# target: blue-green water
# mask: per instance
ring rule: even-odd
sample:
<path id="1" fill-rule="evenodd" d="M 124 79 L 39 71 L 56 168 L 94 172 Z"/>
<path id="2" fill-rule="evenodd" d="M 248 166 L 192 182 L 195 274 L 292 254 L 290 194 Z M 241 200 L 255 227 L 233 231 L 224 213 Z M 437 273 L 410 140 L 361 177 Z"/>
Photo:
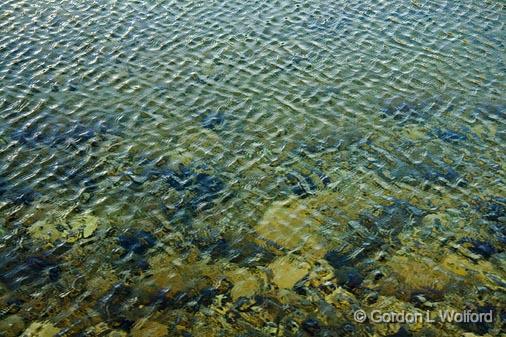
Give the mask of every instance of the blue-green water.
<path id="1" fill-rule="evenodd" d="M 505 7 L 503 1 L 208 1 L 47 1 L 5 0 L 0 5 L 0 307 L 0 335 L 51 336 L 405 336 L 500 336 L 504 331 L 506 273 L 505 112 Z M 397 323 L 357 322 L 353 314 L 358 310 L 387 312 L 493 312 L 493 323 Z"/>

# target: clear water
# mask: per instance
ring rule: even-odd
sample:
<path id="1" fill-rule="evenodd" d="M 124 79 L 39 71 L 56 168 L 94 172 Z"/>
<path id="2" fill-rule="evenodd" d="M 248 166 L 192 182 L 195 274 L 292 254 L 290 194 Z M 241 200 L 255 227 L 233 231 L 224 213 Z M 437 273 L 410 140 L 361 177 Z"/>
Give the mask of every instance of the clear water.
<path id="1" fill-rule="evenodd" d="M 0 329 L 6 336 L 31 335 L 276 336 L 405 336 L 459 336 L 465 333 L 501 335 L 506 286 L 505 243 L 505 10 L 504 1 L 324 1 L 47 1 L 5 0 L 0 7 Z M 494 323 L 392 324 L 357 323 L 352 316 L 357 309 L 386 311 L 493 310 Z"/>

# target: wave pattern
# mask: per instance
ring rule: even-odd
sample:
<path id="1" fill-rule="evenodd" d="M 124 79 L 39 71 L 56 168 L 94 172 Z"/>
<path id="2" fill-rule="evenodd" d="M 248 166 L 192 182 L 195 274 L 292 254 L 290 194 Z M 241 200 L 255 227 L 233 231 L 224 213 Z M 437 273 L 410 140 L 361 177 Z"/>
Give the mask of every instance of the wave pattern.
<path id="1" fill-rule="evenodd" d="M 485 301 L 504 315 L 504 308 L 492 292 L 504 289 L 505 201 L 505 9 L 502 1 L 325 1 L 108 1 L 46 1 L 4 0 L 0 5 L 0 232 L 0 300 L 4 321 L 16 319 L 20 328 L 7 336 L 42 328 L 70 335 L 81 333 L 99 335 L 118 330 L 140 336 L 150 329 L 161 335 L 202 336 L 237 335 L 244 336 L 367 335 L 373 331 L 383 336 L 403 333 L 398 328 L 356 324 L 352 319 L 352 309 L 385 304 L 387 298 L 396 298 L 397 308 L 421 308 L 417 296 L 463 309 L 462 294 L 477 301 L 483 297 L 474 285 L 481 283 L 488 289 Z M 423 333 L 451 336 L 462 331 L 499 333 L 500 322 L 492 326 L 424 327 Z M 419 273 L 442 268 L 456 277 L 434 276 L 426 287 L 404 276 L 406 259 L 419 261 L 405 268 Z M 387 275 L 387 281 L 374 281 L 379 272 Z M 398 284 L 396 293 L 386 283 Z M 370 295 L 381 299 L 370 303 Z"/>

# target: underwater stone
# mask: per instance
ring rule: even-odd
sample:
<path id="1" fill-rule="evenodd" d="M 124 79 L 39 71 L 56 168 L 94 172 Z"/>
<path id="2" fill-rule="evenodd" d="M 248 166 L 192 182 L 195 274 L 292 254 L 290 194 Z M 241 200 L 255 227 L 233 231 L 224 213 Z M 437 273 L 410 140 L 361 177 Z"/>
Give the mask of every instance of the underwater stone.
<path id="1" fill-rule="evenodd" d="M 407 293 L 412 294 L 422 294 L 432 300 L 438 300 L 444 291 L 450 284 L 452 279 L 452 275 L 441 268 L 433 261 L 429 259 L 418 259 L 411 255 L 407 256 L 401 255 L 395 255 L 387 263 L 399 280 Z M 380 282 L 389 282 L 385 279 Z"/>
<path id="2" fill-rule="evenodd" d="M 21 332 L 25 329 L 25 324 L 22 317 L 18 315 L 10 315 L 0 321 L 0 333 L 5 337 L 14 337 L 19 336 Z"/>
<path id="3" fill-rule="evenodd" d="M 363 278 L 359 271 L 355 268 L 346 266 L 338 269 L 335 272 L 336 277 L 339 284 L 349 289 L 354 289 L 360 286 L 363 282 Z"/>
<path id="4" fill-rule="evenodd" d="M 431 164 L 423 163 L 415 165 L 409 164 L 402 161 L 398 160 L 395 167 L 392 171 L 391 174 L 394 179 L 402 179 L 404 178 L 413 179 L 418 182 L 425 180 L 435 183 L 444 184 L 444 180 L 453 183 L 459 180 L 460 176 L 458 172 L 446 163 Z M 466 182 L 464 181 L 459 181 L 459 186 L 465 186 Z"/>
<path id="5" fill-rule="evenodd" d="M 104 319 L 109 320 L 116 322 L 120 322 L 123 318 L 122 319 L 122 314 L 124 310 L 123 306 L 126 303 L 132 292 L 132 289 L 128 286 L 122 283 L 119 283 L 112 286 L 112 288 L 108 290 L 104 296 L 97 301 L 96 308 L 97 310 Z"/>
<path id="6" fill-rule="evenodd" d="M 300 248 L 314 258 L 318 258 L 323 256 L 328 242 L 324 236 L 322 236 L 320 230 L 323 220 L 318 212 L 314 211 L 310 204 L 311 198 L 302 199 L 300 198 L 292 197 L 286 200 L 274 202 L 265 212 L 263 218 L 255 228 L 257 232 L 263 239 L 271 241 L 280 246 L 289 249 L 296 249 Z"/>
<path id="7" fill-rule="evenodd" d="M 378 281 L 379 280 L 384 277 L 384 275 L 381 271 L 377 270 L 373 272 L 373 276 L 374 280 Z"/>
<path id="8" fill-rule="evenodd" d="M 224 185 L 222 181 L 218 178 L 207 174 L 200 173 L 196 175 L 196 189 L 202 194 L 211 194 L 219 192 L 223 189 Z"/>
<path id="9" fill-rule="evenodd" d="M 405 327 L 401 326 L 397 332 L 393 334 L 388 335 L 387 337 L 411 337 L 412 335 Z"/>
<path id="10" fill-rule="evenodd" d="M 70 123 L 62 129 L 55 129 L 48 132 L 36 126 L 19 128 L 11 133 L 11 139 L 16 141 L 23 145 L 32 146 L 37 146 L 42 145 L 54 147 L 68 143 L 72 143 L 81 144 L 91 139 L 96 138 L 97 134 L 102 134 L 108 131 L 108 129 L 102 121 L 95 124 L 84 123 L 80 121 Z"/>
<path id="11" fill-rule="evenodd" d="M 236 263 L 241 266 L 248 266 L 263 265 L 270 262 L 274 259 L 275 255 L 271 252 L 253 242 L 240 240 L 237 242 L 230 242 L 222 238 L 215 243 L 203 245 L 199 247 L 202 251 L 209 254 L 213 259 L 222 258 L 230 259 L 230 262 Z"/>
<path id="12" fill-rule="evenodd" d="M 224 115 L 221 113 L 216 112 L 218 113 L 212 113 L 208 114 L 203 118 L 202 123 L 201 122 L 203 128 L 209 129 L 213 129 L 223 124 L 224 122 Z"/>
<path id="13" fill-rule="evenodd" d="M 58 217 L 63 217 L 64 212 L 57 211 L 50 216 L 33 223 L 28 229 L 28 231 L 33 238 L 55 243 L 58 240 L 63 240 L 69 243 L 75 242 L 81 238 L 89 238 L 94 232 L 98 225 L 98 218 L 88 214 L 78 214 L 67 220 L 58 220 Z"/>
<path id="14" fill-rule="evenodd" d="M 365 296 L 365 300 L 369 305 L 373 304 L 377 302 L 379 298 L 379 296 L 378 292 L 374 291 L 372 291 Z"/>
<path id="15" fill-rule="evenodd" d="M 463 141 L 467 140 L 467 139 L 466 135 L 450 130 L 447 130 L 443 131 L 438 129 L 436 132 L 437 137 L 446 142 L 456 142 Z"/>
<path id="16" fill-rule="evenodd" d="M 297 260 L 295 257 L 289 256 L 282 256 L 273 261 L 268 267 L 272 271 L 273 275 L 273 282 L 280 288 L 290 289 L 301 279 L 308 273 L 310 269 L 310 265 L 305 262 Z"/>
<path id="17" fill-rule="evenodd" d="M 381 117 L 384 118 L 392 118 L 400 123 L 419 123 L 423 121 L 429 116 L 419 108 L 421 107 L 416 105 L 408 102 L 403 102 L 397 105 L 387 105 L 385 108 L 381 109 L 382 114 Z"/>
<path id="18" fill-rule="evenodd" d="M 142 230 L 124 234 L 123 234 L 118 237 L 118 244 L 129 252 L 133 252 L 137 254 L 142 255 L 150 248 L 151 248 L 155 245 L 157 241 L 155 236 L 149 232 Z"/>
<path id="19" fill-rule="evenodd" d="M 241 297 L 249 297 L 255 295 L 260 289 L 260 282 L 253 272 L 246 268 L 239 268 L 232 271 L 226 273 L 227 278 L 234 284 L 231 290 L 231 295 L 233 300 L 235 301 Z"/>
<path id="20" fill-rule="evenodd" d="M 169 170 L 165 170 L 161 175 L 163 179 L 165 179 L 169 186 L 179 191 L 183 191 L 184 190 L 192 185 L 192 181 L 191 179 L 192 175 L 190 171 L 186 167 L 181 167 L 178 172 L 174 172 Z"/>
<path id="21" fill-rule="evenodd" d="M 373 231 L 377 231 L 381 234 L 385 234 L 393 237 L 399 234 L 405 228 L 412 225 L 418 226 L 426 214 L 426 212 L 402 200 L 394 200 L 392 205 L 381 207 L 381 214 L 376 217 L 371 216 L 366 213 L 362 214 L 361 223 L 371 230 Z"/>
<path id="22" fill-rule="evenodd" d="M 317 319 L 313 318 L 308 318 L 301 323 L 301 328 L 311 336 L 315 336 L 320 332 L 321 328 L 320 322 Z"/>
<path id="23" fill-rule="evenodd" d="M 179 291 L 181 292 L 177 292 L 174 296 L 170 297 L 165 297 L 163 301 L 159 303 L 162 309 L 168 308 L 169 309 L 179 309 L 184 307 L 192 299 L 188 293 L 183 291 Z"/>
<path id="24" fill-rule="evenodd" d="M 13 203 L 18 205 L 22 204 L 27 205 L 31 204 L 36 198 L 37 194 L 37 192 L 32 189 L 28 188 L 25 188 L 15 192 L 15 195 L 10 199 Z"/>
<path id="25" fill-rule="evenodd" d="M 169 332 L 167 326 L 157 322 L 144 319 L 141 319 L 135 323 L 131 331 L 131 337 L 143 337 L 147 336 L 152 337 L 159 337 L 168 336 Z"/>
<path id="26" fill-rule="evenodd" d="M 336 269 L 338 269 L 349 264 L 351 259 L 350 257 L 344 254 L 342 254 L 341 250 L 333 249 L 335 250 L 331 250 L 325 254 L 324 259 L 328 261 L 331 266 Z"/>
<path id="27" fill-rule="evenodd" d="M 0 280 L 9 288 L 16 289 L 23 285 L 38 282 L 46 283 L 50 282 L 54 282 L 58 280 L 60 275 L 61 270 L 57 263 L 45 255 L 35 256 L 29 256 L 25 258 L 15 253 L 10 255 L 6 255 L 0 259 L 0 268 L 2 272 L 0 275 Z"/>
<path id="28" fill-rule="evenodd" d="M 15 184 L 11 184 L 7 178 L 0 176 L 0 200 L 7 200 L 11 202 L 16 205 L 30 205 L 39 195 L 39 193 L 33 189 L 29 187 L 16 186 Z"/>
<path id="29" fill-rule="evenodd" d="M 174 295 L 170 295 L 169 291 L 165 290 L 159 293 L 152 301 L 158 308 L 163 309 L 175 310 L 176 309 L 186 308 L 194 313 L 199 310 L 200 306 L 209 306 L 212 304 L 215 297 L 223 293 L 223 291 L 219 289 L 211 287 L 207 287 L 199 290 L 196 295 L 194 290 L 190 292 L 184 291 L 175 292 Z M 226 292 L 229 289 L 225 289 Z"/>
<path id="30" fill-rule="evenodd" d="M 479 254 L 486 258 L 488 258 L 497 252 L 495 248 L 489 243 L 484 241 L 474 240 L 470 249 L 473 253 Z"/>
<path id="31" fill-rule="evenodd" d="M 189 206 L 191 210 L 204 209 L 208 208 L 211 204 L 219 195 L 225 187 L 224 183 L 220 178 L 204 173 L 193 173 L 189 168 L 182 166 L 179 167 L 179 172 L 165 171 L 162 176 L 172 188 L 178 191 L 183 191 L 188 190 L 192 196 L 189 201 L 184 202 L 185 207 Z"/>
<path id="32" fill-rule="evenodd" d="M 236 263 L 240 266 L 251 266 L 264 265 L 270 263 L 275 257 L 274 253 L 252 242 L 239 242 L 236 246 L 239 254 L 230 260 L 235 263 Z"/>
<path id="33" fill-rule="evenodd" d="M 437 168 L 436 167 L 432 167 L 428 165 L 422 165 L 420 166 L 423 178 L 430 181 L 437 181 L 441 178 L 446 180 L 452 182 L 456 181 L 460 176 L 454 169 L 447 165 L 443 165 Z"/>
<path id="34" fill-rule="evenodd" d="M 51 323 L 46 321 L 47 322 L 34 322 L 23 332 L 22 336 L 25 337 L 53 337 L 57 335 L 60 331 L 60 329 L 56 327 Z"/>
<path id="35" fill-rule="evenodd" d="M 200 293 L 198 296 L 196 301 L 199 305 L 208 306 L 212 304 L 213 300 L 219 293 L 219 291 L 215 288 L 210 287 L 212 288 L 206 288 L 200 291 Z"/>
<path id="36" fill-rule="evenodd" d="M 288 183 L 291 187 L 291 189 L 294 194 L 303 198 L 308 196 L 316 191 L 317 187 L 313 181 L 310 176 L 304 175 L 299 176 L 299 174 L 288 173 L 287 178 Z"/>
<path id="37" fill-rule="evenodd" d="M 488 202 L 483 211 L 484 215 L 484 217 L 486 220 L 498 222 L 501 218 L 506 218 L 506 198 L 494 198 L 496 199 L 492 199 L 492 201 Z"/>

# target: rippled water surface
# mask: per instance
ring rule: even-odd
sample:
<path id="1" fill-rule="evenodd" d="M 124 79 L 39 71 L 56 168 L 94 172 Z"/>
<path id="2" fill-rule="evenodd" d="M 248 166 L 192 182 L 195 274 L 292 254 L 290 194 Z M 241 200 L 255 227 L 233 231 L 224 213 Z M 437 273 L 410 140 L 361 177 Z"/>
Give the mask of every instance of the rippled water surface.
<path id="1" fill-rule="evenodd" d="M 0 283 L 0 336 L 54 336 L 433 336 L 498 336 L 505 333 L 506 298 L 505 79 L 505 5 L 503 1 L 377 1 L 157 1 L 53 1 L 5 0 L 0 3 Z M 494 322 L 392 323 L 356 322 L 353 312 L 364 310 L 421 312 L 436 315 L 440 310 L 492 312 Z"/>

